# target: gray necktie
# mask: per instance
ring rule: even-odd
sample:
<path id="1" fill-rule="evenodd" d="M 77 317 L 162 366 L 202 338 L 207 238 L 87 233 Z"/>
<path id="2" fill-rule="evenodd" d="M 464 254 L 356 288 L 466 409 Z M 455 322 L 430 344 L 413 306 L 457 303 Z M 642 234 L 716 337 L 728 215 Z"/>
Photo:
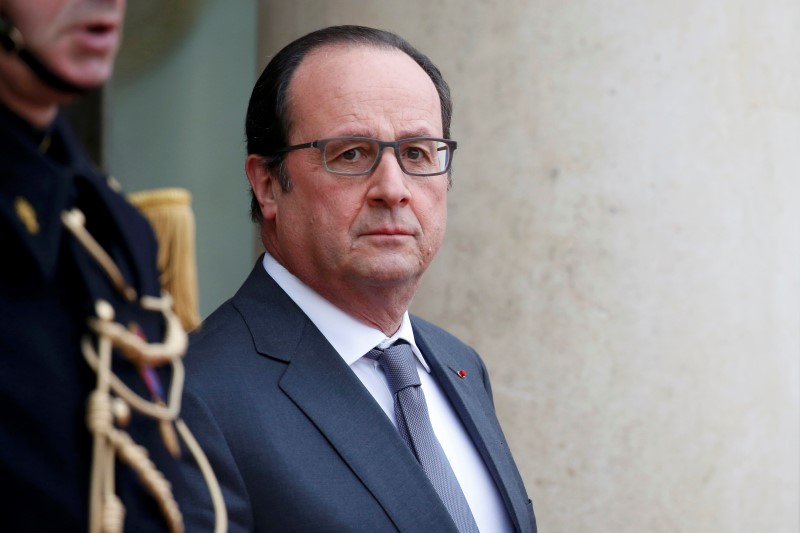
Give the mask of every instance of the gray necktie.
<path id="1" fill-rule="evenodd" d="M 479 533 L 478 528 L 465 497 L 443 450 L 433 431 L 423 392 L 421 388 L 413 353 L 409 344 L 404 343 L 391 345 L 383 350 L 373 349 L 365 356 L 377 361 L 386 374 L 390 389 L 393 393 L 395 413 L 400 434 L 414 454 L 446 507 L 461 533 Z"/>

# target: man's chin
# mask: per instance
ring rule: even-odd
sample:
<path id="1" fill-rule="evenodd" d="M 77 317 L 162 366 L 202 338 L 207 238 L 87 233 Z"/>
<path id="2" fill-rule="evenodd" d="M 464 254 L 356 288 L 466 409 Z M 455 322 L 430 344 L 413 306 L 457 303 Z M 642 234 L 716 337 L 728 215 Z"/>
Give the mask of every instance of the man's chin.
<path id="1" fill-rule="evenodd" d="M 76 76 L 65 77 L 65 80 L 77 87 L 86 91 L 89 91 L 97 89 L 103 86 L 111 77 L 111 70 L 101 73 L 82 73 Z"/>
<path id="2" fill-rule="evenodd" d="M 110 78 L 113 72 L 113 62 L 105 59 L 97 59 L 86 60 L 71 66 L 71 68 L 56 72 L 63 80 L 68 82 L 73 85 L 87 91 L 99 88 L 105 84 Z"/>
<path id="3" fill-rule="evenodd" d="M 374 287 L 399 287 L 408 285 L 415 286 L 418 282 L 424 271 L 418 263 L 407 260 L 390 260 L 382 259 L 379 261 L 369 265 L 361 271 L 361 277 Z"/>

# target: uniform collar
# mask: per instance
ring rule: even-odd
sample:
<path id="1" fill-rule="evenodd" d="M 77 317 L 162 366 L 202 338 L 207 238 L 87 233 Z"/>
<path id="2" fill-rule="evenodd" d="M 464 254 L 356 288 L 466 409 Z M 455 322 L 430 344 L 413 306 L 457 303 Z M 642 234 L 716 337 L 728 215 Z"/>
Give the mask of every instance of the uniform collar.
<path id="1" fill-rule="evenodd" d="M 4 154 L 0 166 L 2 176 L 0 180 L 0 219 L 4 219 L 4 224 L 22 245 L 21 249 L 28 252 L 44 277 L 50 280 L 55 273 L 63 230 L 59 214 L 75 203 L 74 176 L 80 173 L 92 172 L 91 166 L 62 117 L 58 116 L 49 129 L 36 128 L 4 107 L 0 106 L 0 144 Z M 47 148 L 41 149 L 43 140 L 46 140 Z"/>

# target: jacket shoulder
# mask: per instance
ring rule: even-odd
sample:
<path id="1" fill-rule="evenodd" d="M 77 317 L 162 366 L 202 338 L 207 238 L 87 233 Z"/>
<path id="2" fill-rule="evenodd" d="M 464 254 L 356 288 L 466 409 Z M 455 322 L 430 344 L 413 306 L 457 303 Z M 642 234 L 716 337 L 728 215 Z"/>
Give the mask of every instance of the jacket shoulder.
<path id="1" fill-rule="evenodd" d="M 468 352 L 477 356 L 477 354 L 473 347 L 467 344 L 454 335 L 442 328 L 430 322 L 415 315 L 410 315 L 412 326 L 416 335 L 420 335 L 426 342 L 433 343 L 455 352 Z"/>

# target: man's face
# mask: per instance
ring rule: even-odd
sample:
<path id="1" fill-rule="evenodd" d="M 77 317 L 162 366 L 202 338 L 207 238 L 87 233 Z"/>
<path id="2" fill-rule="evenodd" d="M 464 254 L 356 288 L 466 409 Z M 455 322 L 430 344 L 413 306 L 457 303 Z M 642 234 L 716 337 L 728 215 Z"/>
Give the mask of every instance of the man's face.
<path id="1" fill-rule="evenodd" d="M 63 78 L 77 86 L 91 88 L 101 85 L 110 77 L 120 40 L 126 0 L 0 0 L 0 14 L 9 19 L 22 35 L 27 48 L 34 52 L 41 61 Z M 6 63 L 13 59 L 3 52 L 1 60 Z M 17 64 L 8 68 L 24 69 L 23 65 Z"/>
<path id="2" fill-rule="evenodd" d="M 286 154 L 286 168 L 294 186 L 290 192 L 281 191 L 275 186 L 276 201 L 273 215 L 275 230 L 269 248 L 280 262 L 307 284 L 336 303 L 357 292 L 378 288 L 403 287 L 415 290 L 423 273 L 440 247 L 445 232 L 448 179 L 446 174 L 427 177 L 408 176 L 403 173 L 389 147 L 374 172 L 367 176 L 338 176 L 325 171 L 319 149 L 303 149 Z M 443 137 L 439 96 L 430 78 L 412 59 L 402 52 L 365 46 L 337 46 L 320 48 L 305 58 L 295 73 L 290 86 L 290 145 L 337 136 L 360 136 L 394 140 L 417 136 Z"/>

